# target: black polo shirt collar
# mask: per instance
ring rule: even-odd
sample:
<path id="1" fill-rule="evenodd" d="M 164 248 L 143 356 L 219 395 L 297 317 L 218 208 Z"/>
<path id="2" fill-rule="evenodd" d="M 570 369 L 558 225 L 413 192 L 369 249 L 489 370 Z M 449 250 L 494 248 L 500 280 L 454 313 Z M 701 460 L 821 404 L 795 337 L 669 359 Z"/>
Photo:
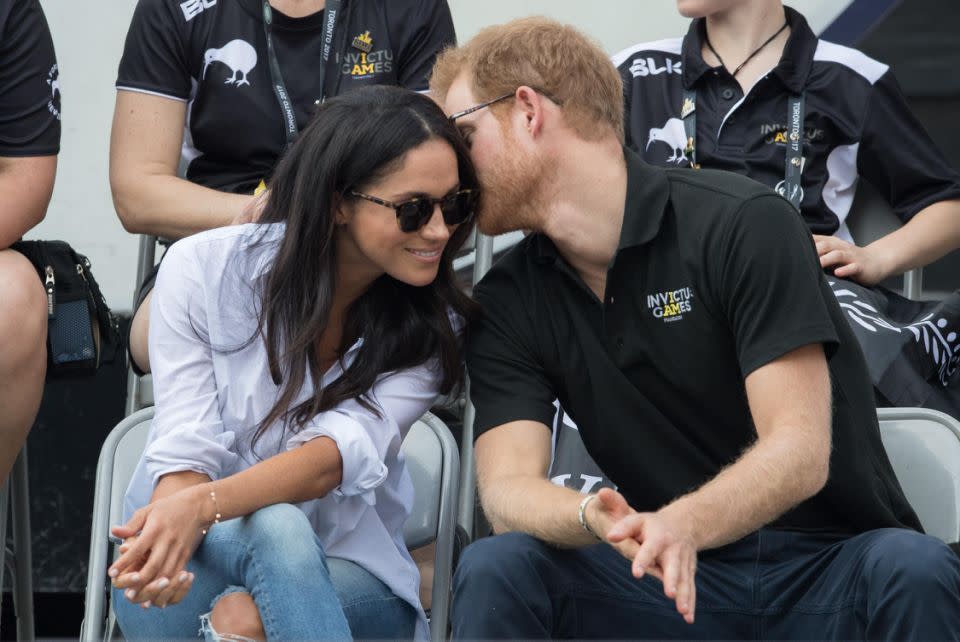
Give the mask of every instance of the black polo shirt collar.
<path id="1" fill-rule="evenodd" d="M 663 170 L 649 165 L 629 148 L 623 148 L 627 172 L 627 188 L 623 220 L 618 250 L 641 245 L 647 243 L 656 237 L 662 223 L 669 195 L 669 184 Z M 553 241 L 544 234 L 538 233 L 534 241 L 534 255 L 538 262 L 546 264 L 555 263 L 559 254 Z"/>
<path id="2" fill-rule="evenodd" d="M 783 83 L 789 91 L 798 94 L 803 91 L 812 67 L 814 55 L 818 44 L 818 38 L 802 15 L 790 7 L 784 7 L 791 32 L 779 63 L 773 72 Z M 684 85 L 687 89 L 692 89 L 702 76 L 713 69 L 703 60 L 702 53 L 705 31 L 705 19 L 699 18 L 692 21 L 687 34 L 683 41 L 681 53 Z"/>

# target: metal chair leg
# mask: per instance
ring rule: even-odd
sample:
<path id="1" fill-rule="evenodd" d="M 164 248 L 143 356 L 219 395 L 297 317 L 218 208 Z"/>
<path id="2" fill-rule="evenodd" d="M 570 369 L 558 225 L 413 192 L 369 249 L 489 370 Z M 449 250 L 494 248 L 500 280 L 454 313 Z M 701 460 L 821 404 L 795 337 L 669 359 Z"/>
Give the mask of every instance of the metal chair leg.
<path id="1" fill-rule="evenodd" d="M 13 467 L 10 484 L 15 567 L 13 596 L 17 620 L 18 640 L 30 642 L 35 641 L 32 572 L 32 561 L 27 453 L 25 445 L 20 451 Z"/>
<path id="2" fill-rule="evenodd" d="M 7 529 L 7 520 L 9 505 L 9 478 L 0 487 L 0 612 L 2 612 L 2 603 L 4 580 L 7 563 L 6 555 L 7 553 L 6 539 Z"/>

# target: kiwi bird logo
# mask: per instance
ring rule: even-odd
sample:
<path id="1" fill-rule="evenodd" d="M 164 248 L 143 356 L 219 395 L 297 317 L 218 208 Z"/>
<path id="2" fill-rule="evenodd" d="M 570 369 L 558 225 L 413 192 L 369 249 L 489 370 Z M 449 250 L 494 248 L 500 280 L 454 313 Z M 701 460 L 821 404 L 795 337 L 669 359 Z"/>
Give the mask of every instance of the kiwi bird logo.
<path id="1" fill-rule="evenodd" d="M 208 68 L 213 62 L 219 62 L 227 66 L 233 74 L 225 79 L 225 84 L 233 84 L 238 87 L 245 85 L 251 85 L 246 75 L 256 66 L 258 59 L 257 53 L 252 45 L 242 39 L 234 39 L 222 47 L 207 49 L 204 55 L 204 63 L 202 77 L 204 79 Z"/>
<path id="2" fill-rule="evenodd" d="M 670 118 L 662 128 L 651 128 L 649 133 L 648 142 L 645 149 L 649 149 L 654 142 L 661 141 L 670 145 L 673 151 L 673 155 L 666 159 L 669 162 L 674 162 L 678 163 L 688 160 L 686 156 L 685 151 L 687 140 L 683 121 L 677 118 Z"/>
<path id="3" fill-rule="evenodd" d="M 51 90 L 51 100 L 56 97 L 57 94 L 60 93 L 60 87 L 59 78 L 54 79 L 48 79 L 47 81 L 50 86 Z"/>

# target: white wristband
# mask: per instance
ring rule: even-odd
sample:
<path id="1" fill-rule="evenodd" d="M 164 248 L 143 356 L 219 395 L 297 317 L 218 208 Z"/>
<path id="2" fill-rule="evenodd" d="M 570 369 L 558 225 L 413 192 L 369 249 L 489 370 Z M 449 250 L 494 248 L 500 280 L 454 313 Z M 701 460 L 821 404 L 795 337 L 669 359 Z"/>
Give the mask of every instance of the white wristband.
<path id="1" fill-rule="evenodd" d="M 589 525 L 586 519 L 585 513 L 587 505 L 598 496 L 594 494 L 589 494 L 579 503 L 578 518 L 580 524 L 586 532 L 590 533 L 594 537 L 599 540 L 602 539 L 592 529 Z"/>

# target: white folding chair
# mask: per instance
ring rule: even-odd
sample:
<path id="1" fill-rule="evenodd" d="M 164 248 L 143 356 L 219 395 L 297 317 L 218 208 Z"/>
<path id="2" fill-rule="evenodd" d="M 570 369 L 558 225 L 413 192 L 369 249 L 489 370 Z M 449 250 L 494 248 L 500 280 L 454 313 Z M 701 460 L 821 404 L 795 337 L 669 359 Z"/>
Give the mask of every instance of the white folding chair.
<path id="1" fill-rule="evenodd" d="M 915 510 L 926 532 L 948 543 L 960 541 L 960 421 L 938 411 L 921 408 L 883 408 L 878 410 L 882 440 L 895 472 L 907 499 Z"/>
<path id="2" fill-rule="evenodd" d="M 402 446 L 415 489 L 414 507 L 403 531 L 409 549 L 436 542 L 431 615 L 431 638 L 437 642 L 445 639 L 449 617 L 452 568 L 456 521 L 456 502 L 460 471 L 456 443 L 446 426 L 429 412 L 412 426 Z M 97 469 L 84 616 L 80 637 L 83 642 L 110 641 L 120 636 L 110 604 L 106 570 L 116 550 L 108 541 L 109 525 L 120 523 L 124 494 L 145 445 L 154 409 L 150 406 L 122 420 L 107 437 L 101 450 Z"/>
<path id="3" fill-rule="evenodd" d="M 135 412 L 153 403 L 151 379 L 149 374 L 143 377 L 138 376 L 133 370 L 132 366 L 128 366 L 127 395 L 125 415 L 130 416 Z M 158 240 L 157 236 L 147 235 L 140 235 L 135 288 L 131 314 L 131 322 L 136 310 L 136 299 L 141 285 L 149 272 L 153 269 L 156 259 L 156 247 Z"/>

